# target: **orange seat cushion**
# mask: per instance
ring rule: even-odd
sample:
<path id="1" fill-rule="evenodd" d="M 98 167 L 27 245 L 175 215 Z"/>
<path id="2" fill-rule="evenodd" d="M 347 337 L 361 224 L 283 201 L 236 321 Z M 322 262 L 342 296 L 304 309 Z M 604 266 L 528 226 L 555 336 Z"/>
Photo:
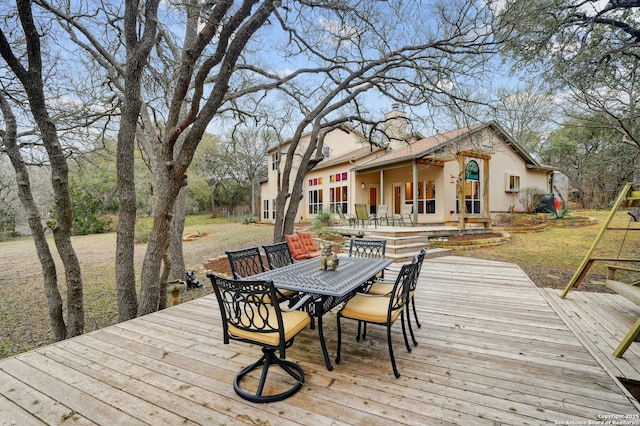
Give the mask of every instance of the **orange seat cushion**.
<path id="1" fill-rule="evenodd" d="M 299 231 L 298 230 L 297 234 L 299 237 L 306 252 L 310 254 L 313 252 L 319 252 L 318 255 L 321 253 L 316 246 L 313 240 L 311 232 Z"/>
<path id="2" fill-rule="evenodd" d="M 290 235 L 284 235 L 285 241 L 286 241 L 292 256 L 295 260 L 299 260 L 306 259 L 310 258 L 310 257 L 302 242 L 297 234 Z"/>
<path id="3" fill-rule="evenodd" d="M 314 250 L 316 251 L 312 251 L 308 252 L 309 259 L 310 258 L 312 258 L 320 256 L 322 253 L 322 251 L 320 250 Z"/>

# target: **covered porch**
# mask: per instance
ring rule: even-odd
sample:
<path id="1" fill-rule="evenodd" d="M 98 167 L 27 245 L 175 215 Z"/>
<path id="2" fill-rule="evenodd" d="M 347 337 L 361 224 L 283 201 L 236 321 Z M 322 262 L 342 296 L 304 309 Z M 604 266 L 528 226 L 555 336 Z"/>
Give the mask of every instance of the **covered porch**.
<path id="1" fill-rule="evenodd" d="M 479 223 L 488 228 L 490 223 L 490 174 L 489 161 L 492 155 L 471 151 L 462 151 L 452 155 L 424 155 L 409 160 L 368 169 L 363 166 L 356 172 L 356 187 L 363 189 L 357 198 L 366 202 L 369 214 L 380 214 L 379 210 L 382 206 L 390 218 L 409 213 L 413 224 L 430 225 L 444 224 L 455 225 L 460 229 L 466 229 L 469 223 Z M 465 200 L 462 204 L 458 200 Z"/>
<path id="2" fill-rule="evenodd" d="M 0 419 L 2 424 L 36 425 L 47 424 L 259 424 L 376 425 L 403 424 L 544 425 L 571 421 L 596 422 L 623 418 L 631 424 L 640 424 L 639 404 L 616 377 L 640 380 L 640 346 L 634 343 L 620 360 L 610 355 L 620 337 L 640 313 L 639 308 L 617 295 L 574 292 L 565 300 L 559 299 L 556 290 L 538 289 L 517 265 L 462 257 L 449 256 L 426 260 L 415 295 L 422 328 L 414 328 L 419 345 L 407 354 L 399 328 L 395 330 L 396 360 L 402 377 L 395 379 L 390 368 L 384 330 L 371 326 L 366 341 L 355 341 L 356 324 L 345 323 L 342 362 L 328 372 L 324 366 L 315 330 L 304 330 L 286 356 L 303 367 L 307 379 L 301 391 L 283 402 L 256 405 L 241 399 L 233 391 L 232 378 L 239 369 L 260 357 L 260 348 L 236 342 L 222 344 L 220 316 L 213 295 L 0 361 Z M 330 352 L 335 356 L 335 317 L 326 317 L 326 336 Z"/>

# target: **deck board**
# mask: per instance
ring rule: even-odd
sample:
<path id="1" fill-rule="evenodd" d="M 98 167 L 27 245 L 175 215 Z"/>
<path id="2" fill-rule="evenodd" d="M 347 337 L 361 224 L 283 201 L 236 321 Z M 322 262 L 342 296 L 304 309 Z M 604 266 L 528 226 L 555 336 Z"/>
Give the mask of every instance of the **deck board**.
<path id="1" fill-rule="evenodd" d="M 416 295 L 421 329 L 412 323 L 419 345 L 406 352 L 398 323 L 394 335 L 394 348 L 401 379 L 395 379 L 391 371 L 384 328 L 369 326 L 366 340 L 355 341 L 357 323 L 344 320 L 342 362 L 329 371 L 325 370 L 316 330 L 305 329 L 286 356 L 302 365 L 307 378 L 301 392 L 282 402 L 254 405 L 236 396 L 231 382 L 237 371 L 260 356 L 260 348 L 237 342 L 222 344 L 220 316 L 213 294 L 163 311 L 31 351 L 0 361 L 0 424 L 151 424 L 155 425 L 226 424 L 377 425 L 400 424 L 544 425 L 572 421 L 599 421 L 602 415 L 617 414 L 640 415 L 637 403 L 614 377 L 640 379 L 640 344 L 633 343 L 621 361 L 610 354 L 640 312 L 640 308 L 616 295 L 572 291 L 566 300 L 559 299 L 557 290 L 538 289 L 517 265 L 453 256 L 425 260 Z M 325 333 L 331 356 L 335 357 L 336 337 L 335 315 L 325 316 Z"/>
<path id="2" fill-rule="evenodd" d="M 621 358 L 614 357 L 613 352 L 630 327 L 640 315 L 640 307 L 621 296 L 616 294 L 596 293 L 577 291 L 571 291 L 564 300 L 559 297 L 561 291 L 550 289 L 543 289 L 544 294 L 551 304 L 560 315 L 564 317 L 569 326 L 590 352 L 611 375 L 640 382 L 640 344 L 633 342 Z"/>

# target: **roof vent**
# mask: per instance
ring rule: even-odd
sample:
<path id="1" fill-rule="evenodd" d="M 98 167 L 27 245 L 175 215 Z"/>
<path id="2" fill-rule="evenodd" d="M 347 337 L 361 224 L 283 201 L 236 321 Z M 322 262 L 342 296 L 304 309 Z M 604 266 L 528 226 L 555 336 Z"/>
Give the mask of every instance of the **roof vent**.
<path id="1" fill-rule="evenodd" d="M 322 149 L 322 154 L 324 158 L 329 158 L 330 154 L 330 147 L 328 146 L 323 146 Z"/>

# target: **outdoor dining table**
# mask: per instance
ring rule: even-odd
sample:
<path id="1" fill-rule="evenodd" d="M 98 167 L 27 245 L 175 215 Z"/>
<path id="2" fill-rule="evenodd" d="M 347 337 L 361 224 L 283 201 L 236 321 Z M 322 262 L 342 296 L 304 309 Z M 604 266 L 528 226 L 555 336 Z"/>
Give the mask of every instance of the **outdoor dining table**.
<path id="1" fill-rule="evenodd" d="M 332 371 L 332 365 L 330 361 L 324 337 L 322 319 L 324 315 L 340 304 L 348 300 L 366 283 L 391 264 L 392 260 L 377 258 L 341 257 L 336 270 L 320 270 L 320 259 L 316 258 L 295 263 L 245 278 L 248 279 L 263 279 L 273 281 L 276 288 L 296 291 L 305 294 L 311 295 L 310 314 L 317 318 L 317 325 L 322 351 L 327 369 Z"/>

